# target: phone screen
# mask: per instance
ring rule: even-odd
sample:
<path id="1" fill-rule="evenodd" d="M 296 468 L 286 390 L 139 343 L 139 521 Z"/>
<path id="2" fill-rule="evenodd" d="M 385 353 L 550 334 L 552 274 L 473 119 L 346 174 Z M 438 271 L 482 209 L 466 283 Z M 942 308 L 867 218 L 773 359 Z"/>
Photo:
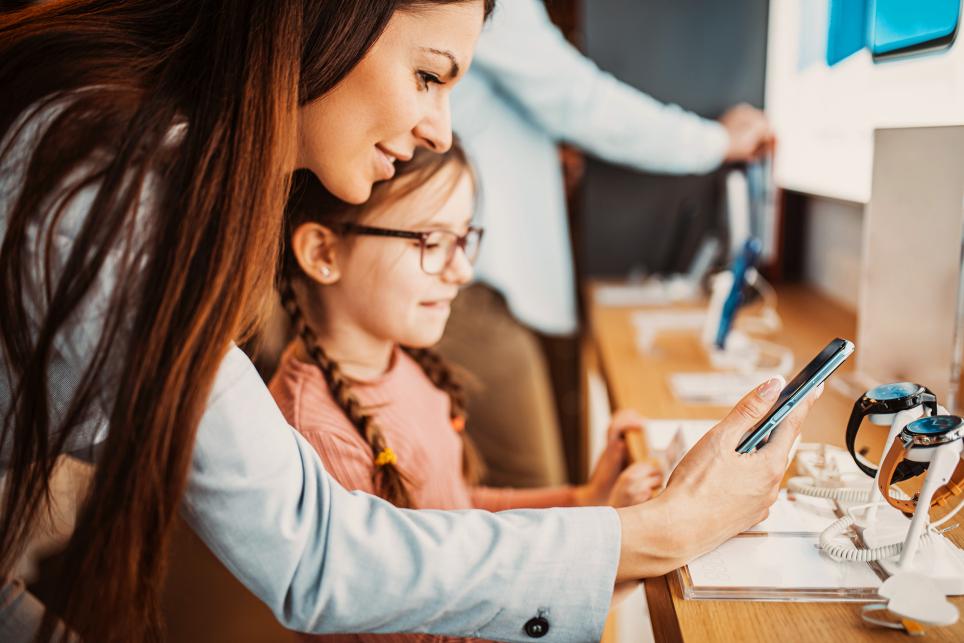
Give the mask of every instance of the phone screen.
<path id="1" fill-rule="evenodd" d="M 807 393 L 829 377 L 854 350 L 853 344 L 846 340 L 837 338 L 832 341 L 786 385 L 766 416 L 761 420 L 741 438 L 737 451 L 743 453 L 748 453 L 759 446 L 792 408 L 795 404 L 804 398 Z"/>

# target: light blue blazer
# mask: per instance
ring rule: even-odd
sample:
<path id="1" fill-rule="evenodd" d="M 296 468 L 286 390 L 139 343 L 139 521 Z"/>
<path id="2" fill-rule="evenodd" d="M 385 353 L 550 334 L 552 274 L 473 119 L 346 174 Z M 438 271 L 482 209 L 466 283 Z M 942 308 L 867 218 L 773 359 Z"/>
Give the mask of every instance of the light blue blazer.
<path id="1" fill-rule="evenodd" d="M 373 496 L 345 491 L 326 472 L 316 452 L 286 422 L 249 359 L 233 345 L 223 359 L 199 429 L 182 510 L 186 520 L 222 562 L 290 628 L 310 632 L 425 632 L 510 641 L 598 641 L 610 601 L 619 551 L 620 527 L 616 513 L 607 507 L 492 513 L 476 510 L 454 512 L 401 510 Z M 116 278 L 110 261 L 79 315 L 59 339 L 52 366 L 50 395 L 55 413 L 62 411 L 102 331 L 102 319 Z M 0 235 L 6 235 L 10 207 L 16 198 L 35 137 L 51 114 L 31 118 L 10 154 L 0 159 Z M 89 187 L 72 198 L 54 237 L 56 252 L 65 259 L 88 212 L 95 190 Z M 10 582 L 0 590 L 0 626 L 28 622 L 36 616 L 36 603 Z M 87 449 L 105 436 L 105 414 L 85 426 L 67 450 Z M 8 368 L 0 368 L 0 416 L 9 409 L 11 398 Z M 141 216 L 152 216 L 157 185 L 145 185 Z M 44 236 L 30 229 L 31 265 L 36 266 Z M 4 471 L 10 444 L 0 445 L 0 473 Z M 39 293 L 39 273 L 26 288 Z M 37 297 L 37 319 L 43 302 Z M 103 408 L 111 404 L 108 389 Z"/>

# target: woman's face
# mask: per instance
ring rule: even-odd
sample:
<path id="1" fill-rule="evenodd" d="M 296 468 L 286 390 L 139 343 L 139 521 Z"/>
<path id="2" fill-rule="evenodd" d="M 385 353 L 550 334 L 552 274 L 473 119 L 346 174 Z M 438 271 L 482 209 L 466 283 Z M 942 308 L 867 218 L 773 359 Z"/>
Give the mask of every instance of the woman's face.
<path id="1" fill-rule="evenodd" d="M 417 145 L 444 152 L 451 144 L 450 91 L 467 70 L 483 21 L 483 1 L 479 0 L 426 6 L 404 11 L 396 11 L 385 30 L 359 64 L 331 92 L 299 109 L 298 167 L 310 169 L 333 195 L 352 204 L 368 200 L 373 182 L 393 177 L 395 161 L 410 159 Z"/>

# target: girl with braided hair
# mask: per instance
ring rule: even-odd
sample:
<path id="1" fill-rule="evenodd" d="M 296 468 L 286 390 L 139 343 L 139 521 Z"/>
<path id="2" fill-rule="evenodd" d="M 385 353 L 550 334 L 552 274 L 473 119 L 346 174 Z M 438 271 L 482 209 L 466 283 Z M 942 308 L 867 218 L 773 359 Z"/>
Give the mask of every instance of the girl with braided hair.
<path id="1" fill-rule="evenodd" d="M 336 200 L 309 173 L 297 175 L 286 213 L 286 243 L 281 278 L 282 299 L 297 331 L 269 387 L 288 421 L 316 448 L 327 468 L 346 489 L 366 491 L 405 508 L 461 509 L 478 508 L 493 510 L 613 504 L 621 507 L 647 500 L 660 479 L 648 464 L 626 467 L 621 431 L 639 421 L 633 414 L 619 414 L 610 432 L 611 438 L 588 484 L 545 489 L 491 489 L 477 486 L 481 465 L 466 434 L 465 394 L 457 376 L 431 348 L 443 334 L 451 300 L 469 280 L 483 230 L 471 225 L 476 189 L 470 167 L 457 141 L 447 153 L 418 150 L 410 161 L 397 164 L 395 179 L 376 184 L 368 203 L 353 206 Z"/>

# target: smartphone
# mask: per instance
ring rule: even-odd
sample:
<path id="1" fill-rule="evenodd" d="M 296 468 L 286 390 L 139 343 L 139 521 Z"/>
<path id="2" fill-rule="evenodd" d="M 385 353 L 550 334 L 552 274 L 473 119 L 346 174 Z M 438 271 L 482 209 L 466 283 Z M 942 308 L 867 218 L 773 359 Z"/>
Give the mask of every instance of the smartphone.
<path id="1" fill-rule="evenodd" d="M 740 453 L 750 453 L 759 447 L 779 424 L 806 395 L 829 377 L 854 351 L 854 344 L 848 340 L 835 338 L 823 350 L 792 379 L 781 392 L 779 397 L 765 417 L 761 420 L 742 437 L 736 451 Z"/>
<path id="2" fill-rule="evenodd" d="M 721 349 L 725 349 L 725 343 L 733 324 L 737 312 L 743 301 L 743 290 L 746 284 L 747 272 L 756 266 L 762 251 L 762 244 L 760 240 L 751 236 L 744 244 L 740 252 L 735 259 L 731 268 L 733 279 L 732 285 L 722 309 L 715 342 L 716 346 Z"/>

